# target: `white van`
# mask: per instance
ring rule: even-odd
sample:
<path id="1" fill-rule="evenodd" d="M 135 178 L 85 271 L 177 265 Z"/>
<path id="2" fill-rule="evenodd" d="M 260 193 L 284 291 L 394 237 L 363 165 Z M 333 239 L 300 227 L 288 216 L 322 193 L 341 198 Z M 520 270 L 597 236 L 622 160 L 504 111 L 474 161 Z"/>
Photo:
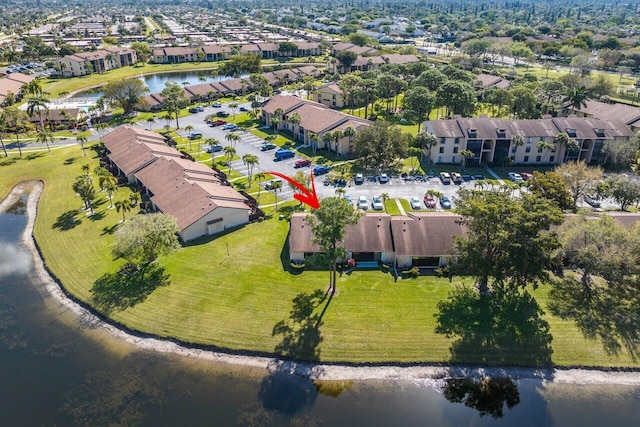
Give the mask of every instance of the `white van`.
<path id="1" fill-rule="evenodd" d="M 445 184 L 450 184 L 451 182 L 451 177 L 449 173 L 445 172 L 441 172 L 439 175 L 439 177 L 442 183 Z"/>

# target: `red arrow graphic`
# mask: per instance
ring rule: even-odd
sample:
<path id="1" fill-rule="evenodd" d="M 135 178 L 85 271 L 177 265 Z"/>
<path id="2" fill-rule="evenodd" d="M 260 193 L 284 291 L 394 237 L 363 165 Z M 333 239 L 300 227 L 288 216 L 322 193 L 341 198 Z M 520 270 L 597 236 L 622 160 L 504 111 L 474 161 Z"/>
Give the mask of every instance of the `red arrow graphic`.
<path id="1" fill-rule="evenodd" d="M 310 172 L 311 190 L 306 189 L 302 184 L 287 176 L 281 173 L 273 171 L 264 172 L 273 175 L 280 177 L 284 179 L 293 185 L 300 190 L 303 194 L 297 193 L 294 194 L 294 198 L 299 201 L 308 205 L 313 209 L 317 209 L 320 207 L 315 188 L 315 185 L 313 177 L 313 171 Z"/>

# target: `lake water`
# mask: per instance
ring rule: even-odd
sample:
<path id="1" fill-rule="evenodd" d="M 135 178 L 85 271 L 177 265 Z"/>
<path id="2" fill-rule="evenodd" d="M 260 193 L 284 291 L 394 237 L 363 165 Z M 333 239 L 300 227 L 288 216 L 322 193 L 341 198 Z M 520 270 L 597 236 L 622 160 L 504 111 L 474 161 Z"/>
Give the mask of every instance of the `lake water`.
<path id="1" fill-rule="evenodd" d="M 145 84 L 149 89 L 149 93 L 160 93 L 165 87 L 165 82 L 174 82 L 182 85 L 185 81 L 190 85 L 195 85 L 205 83 L 210 83 L 218 81 L 222 81 L 230 79 L 232 77 L 220 76 L 211 77 L 211 70 L 207 71 L 194 71 L 176 72 L 152 74 L 138 77 L 143 80 Z M 98 98 L 103 95 L 101 89 L 96 89 L 77 93 L 74 97 Z M 247 77 L 246 74 L 240 77 Z M 201 81 L 202 77 L 206 81 Z"/>
<path id="2" fill-rule="evenodd" d="M 219 426 L 234 425 L 365 426 L 614 426 L 640 426 L 640 386 L 586 386 L 550 383 L 537 380 L 506 381 L 484 384 L 489 393 L 479 393 L 480 387 L 463 379 L 448 383 L 430 380 L 402 381 L 353 381 L 314 383 L 310 380 L 285 374 L 268 374 L 265 370 L 245 368 L 138 350 L 98 329 L 83 324 L 44 292 L 34 273 L 30 256 L 20 242 L 20 236 L 26 224 L 24 197 L 0 218 L 0 426 L 71 425 Z M 471 395 L 477 398 L 473 408 L 453 401 Z"/>

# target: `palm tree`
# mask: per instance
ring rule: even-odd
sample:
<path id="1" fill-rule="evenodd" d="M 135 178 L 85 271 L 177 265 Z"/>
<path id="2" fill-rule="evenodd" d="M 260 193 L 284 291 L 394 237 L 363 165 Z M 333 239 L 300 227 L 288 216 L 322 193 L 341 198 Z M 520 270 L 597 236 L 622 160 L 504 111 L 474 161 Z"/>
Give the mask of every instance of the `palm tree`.
<path id="1" fill-rule="evenodd" d="M 251 184 L 252 176 L 254 167 L 259 164 L 259 160 L 257 156 L 252 154 L 245 154 L 242 158 L 243 163 L 247 166 L 248 172 L 248 180 L 250 186 Z"/>
<path id="2" fill-rule="evenodd" d="M 333 136 L 331 132 L 325 132 L 322 136 L 321 138 L 323 142 L 326 149 L 328 150 L 330 149 L 330 145 L 333 140 Z"/>
<path id="3" fill-rule="evenodd" d="M 335 194 L 339 196 L 343 196 L 346 192 L 346 190 L 342 187 L 337 187 L 335 191 Z"/>
<path id="4" fill-rule="evenodd" d="M 565 150 L 564 155 L 563 162 L 566 162 L 571 151 L 574 151 L 580 148 L 580 144 L 574 139 L 570 137 L 565 132 L 561 132 L 555 136 L 553 142 L 555 144 L 559 147 L 564 145 Z"/>
<path id="5" fill-rule="evenodd" d="M 542 140 L 544 141 L 539 141 L 537 145 L 540 149 L 544 150 L 544 154 L 542 157 L 542 159 L 546 158 L 549 153 L 553 150 L 554 150 L 555 146 L 553 143 L 549 142 Z"/>
<path id="6" fill-rule="evenodd" d="M 115 206 L 116 210 L 119 214 L 122 210 L 123 218 L 121 222 L 125 222 L 126 220 L 125 213 L 129 212 L 130 211 L 132 206 L 131 205 L 130 201 L 127 199 L 123 199 L 125 200 L 120 200 L 115 202 Z"/>
<path id="7" fill-rule="evenodd" d="M 50 129 L 46 128 L 43 128 L 39 129 L 36 137 L 36 141 L 39 142 L 45 143 L 49 152 L 52 150 L 50 150 L 49 141 L 53 142 L 54 138 L 53 134 Z"/>
<path id="8" fill-rule="evenodd" d="M 259 172 L 255 174 L 255 177 L 258 181 L 258 199 L 260 196 L 262 187 L 260 185 L 263 179 L 264 180 L 266 178 L 266 174 L 262 172 Z"/>
<path id="9" fill-rule="evenodd" d="M 81 146 L 82 152 L 83 152 L 83 156 L 86 156 L 85 147 L 85 145 L 84 145 L 87 141 L 88 140 L 86 135 L 82 133 L 81 133 L 77 135 L 76 140 Z"/>
<path id="10" fill-rule="evenodd" d="M 136 206 L 141 200 L 141 195 L 137 191 L 133 191 L 129 196 L 129 201 L 132 206 Z"/>
<path id="11" fill-rule="evenodd" d="M 25 84 L 22 89 L 28 94 L 34 96 L 39 96 L 44 94 L 42 87 L 41 80 L 39 79 L 34 79 L 30 82 Z"/>
<path id="12" fill-rule="evenodd" d="M 575 86 L 567 88 L 567 93 L 564 101 L 569 102 L 571 106 L 574 110 L 578 110 L 582 107 L 586 107 L 587 103 L 588 95 L 584 86 Z"/>
<path id="13" fill-rule="evenodd" d="M 231 161 L 236 153 L 236 151 L 234 147 L 230 146 L 225 146 L 223 150 L 227 158 L 228 169 L 228 173 L 230 173 L 231 165 Z"/>
<path id="14" fill-rule="evenodd" d="M 280 119 L 276 117 L 273 117 L 271 120 L 272 125 L 274 128 L 275 134 L 278 135 L 278 126 L 280 122 Z"/>
<path id="15" fill-rule="evenodd" d="M 90 212 L 93 213 L 93 200 L 95 196 L 95 189 L 91 177 L 87 175 L 79 175 L 76 179 L 72 187 L 75 192 L 80 196 L 83 202 L 86 209 L 90 209 Z"/>
<path id="16" fill-rule="evenodd" d="M 8 119 L 4 110 L 0 111 L 0 143 L 2 147 L 5 157 L 8 157 L 8 153 L 6 149 L 6 147 L 4 143 L 4 136 L 8 129 Z"/>
<path id="17" fill-rule="evenodd" d="M 383 205 L 386 212 L 386 201 L 390 199 L 390 198 L 389 194 L 385 192 L 380 195 L 381 200 L 382 198 Z"/>
<path id="18" fill-rule="evenodd" d="M 229 132 L 225 137 L 225 138 L 232 146 L 235 149 L 237 142 L 241 140 L 241 139 L 240 135 L 234 132 Z"/>
<path id="19" fill-rule="evenodd" d="M 466 164 L 467 160 L 474 157 L 476 155 L 470 150 L 466 149 L 459 152 L 459 153 L 461 157 L 461 169 L 464 171 Z"/>
<path id="20" fill-rule="evenodd" d="M 191 132 L 195 128 L 191 125 L 188 125 L 184 128 L 187 133 L 189 133 L 189 139 L 188 137 L 189 143 L 189 150 L 193 149 L 192 148 L 192 140 L 190 136 Z"/>
<path id="21" fill-rule="evenodd" d="M 276 180 L 271 182 L 271 190 L 273 190 L 275 198 L 275 206 L 276 212 L 278 209 L 278 200 L 277 193 L 281 190 L 282 186 L 282 181 L 278 180 Z"/>
<path id="22" fill-rule="evenodd" d="M 154 123 L 155 119 L 152 117 L 148 117 L 146 120 L 148 124 L 150 132 L 152 129 L 152 123 Z"/>
<path id="23" fill-rule="evenodd" d="M 297 138 L 298 132 L 295 131 L 295 126 L 300 124 L 301 122 L 301 117 L 299 113 L 295 112 L 289 116 L 288 120 L 292 125 L 291 133 L 292 132 L 295 140 L 299 139 Z"/>
<path id="24" fill-rule="evenodd" d="M 318 143 L 319 139 L 318 134 L 314 132 L 310 132 L 312 133 L 309 133 L 309 138 L 314 155 L 316 154 L 316 151 L 318 147 Z"/>
<path id="25" fill-rule="evenodd" d="M 349 153 L 351 152 L 353 139 L 356 133 L 356 130 L 351 126 L 347 126 L 343 132 L 343 136 L 348 137 L 349 141 Z"/>
<path id="26" fill-rule="evenodd" d="M 30 97 L 27 101 L 28 106 L 26 112 L 31 118 L 35 114 L 39 115 L 40 127 L 44 129 L 44 123 L 43 119 L 42 112 L 48 109 L 47 105 L 50 101 L 41 94 Z"/>
<path id="27" fill-rule="evenodd" d="M 115 177 L 111 176 L 112 179 L 109 179 L 104 182 L 103 185 L 104 190 L 107 191 L 109 202 L 109 204 L 108 209 L 109 209 L 113 208 L 112 199 L 113 194 L 117 192 L 118 190 L 117 181 Z"/>
<path id="28" fill-rule="evenodd" d="M 109 69 L 115 68 L 116 67 L 112 67 L 112 64 L 110 64 L 116 60 L 116 55 L 110 52 L 106 55 L 105 56 L 105 61 L 109 63 Z"/>
<path id="29" fill-rule="evenodd" d="M 228 108 L 232 110 L 233 118 L 232 116 L 232 121 L 235 121 L 236 111 L 238 108 L 238 104 L 237 102 L 233 102 L 228 105 Z"/>

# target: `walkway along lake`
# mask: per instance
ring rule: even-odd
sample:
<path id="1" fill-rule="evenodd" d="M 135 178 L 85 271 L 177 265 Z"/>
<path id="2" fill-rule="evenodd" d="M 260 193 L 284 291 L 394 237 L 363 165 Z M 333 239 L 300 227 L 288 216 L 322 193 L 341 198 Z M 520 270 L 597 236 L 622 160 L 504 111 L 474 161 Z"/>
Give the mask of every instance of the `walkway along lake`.
<path id="1" fill-rule="evenodd" d="M 307 425 L 456 426 L 461 425 L 552 426 L 640 425 L 640 382 L 638 373 L 601 373 L 597 371 L 570 371 L 540 372 L 524 370 L 487 370 L 491 375 L 503 374 L 522 379 L 497 378 L 478 380 L 482 370 L 459 368 L 356 368 L 329 366 L 297 366 L 268 359 L 227 360 L 233 363 L 220 363 L 210 359 L 224 359 L 224 355 L 188 350 L 190 357 L 142 349 L 143 339 L 131 336 L 132 343 L 114 336 L 114 331 L 51 293 L 48 283 L 37 274 L 38 259 L 34 260 L 22 233 L 30 240 L 27 212 L 34 210 L 40 186 L 32 184 L 15 193 L 15 197 L 0 206 L 0 362 L 2 378 L 0 385 L 0 425 L 104 425 L 111 424 L 150 425 Z M 333 380 L 316 381 L 301 375 L 290 375 L 297 370 Z M 33 197 L 27 198 L 23 191 L 30 191 Z"/>

